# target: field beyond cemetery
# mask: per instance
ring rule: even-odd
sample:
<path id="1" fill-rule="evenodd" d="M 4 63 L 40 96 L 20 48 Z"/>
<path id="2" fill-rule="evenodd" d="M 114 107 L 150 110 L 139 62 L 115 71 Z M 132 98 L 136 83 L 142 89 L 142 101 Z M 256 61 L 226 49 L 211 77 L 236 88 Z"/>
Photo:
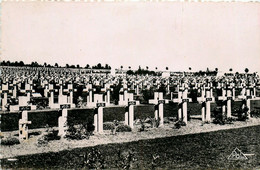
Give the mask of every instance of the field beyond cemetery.
<path id="1" fill-rule="evenodd" d="M 203 168 L 222 168 L 227 169 L 247 168 L 251 169 L 260 167 L 260 119 L 253 118 L 245 122 L 237 121 L 232 124 L 220 125 L 212 124 L 201 124 L 200 120 L 193 118 L 187 125 L 179 129 L 175 128 L 173 123 L 169 122 L 162 128 L 149 128 L 142 132 L 136 131 L 137 127 L 131 132 L 119 132 L 114 136 L 110 131 L 106 131 L 102 134 L 96 134 L 87 140 L 55 140 L 51 141 L 45 146 L 37 146 L 36 141 L 39 135 L 44 129 L 38 129 L 30 130 L 31 136 L 27 142 L 18 145 L 8 146 L 1 146 L 2 158 L 1 163 L 3 168 L 77 168 L 90 167 L 86 162 L 89 158 L 85 155 L 94 152 L 100 153 L 97 158 L 102 163 L 104 168 L 122 168 L 125 155 L 131 155 L 133 159 L 129 163 L 131 168 L 139 169 L 146 168 L 178 169 L 182 168 L 186 169 Z M 236 147 L 246 154 L 254 154 L 248 157 L 248 160 L 232 161 L 226 159 Z M 16 133 L 14 132 L 5 132 L 8 133 Z"/>

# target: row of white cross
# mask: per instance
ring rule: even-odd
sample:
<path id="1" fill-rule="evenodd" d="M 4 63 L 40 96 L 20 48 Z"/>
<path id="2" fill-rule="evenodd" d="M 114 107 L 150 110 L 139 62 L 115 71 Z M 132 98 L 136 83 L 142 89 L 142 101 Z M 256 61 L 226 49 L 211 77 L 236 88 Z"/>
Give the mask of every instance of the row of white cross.
<path id="1" fill-rule="evenodd" d="M 52 108 L 59 108 L 59 105 L 65 102 L 69 102 L 72 106 L 73 109 L 75 106 L 73 103 L 73 93 L 77 91 L 74 89 L 72 84 L 68 84 L 68 88 L 67 89 L 63 89 L 63 82 L 60 82 L 57 86 L 61 87 L 59 88 L 61 89 L 54 89 L 54 85 L 50 83 L 49 85 L 47 81 L 43 83 L 45 88 L 44 91 L 44 97 L 49 97 L 49 107 Z M 6 84 L 2 84 L 2 89 L 0 90 L 3 95 L 2 100 L 2 111 L 4 111 L 8 108 L 6 108 L 7 103 L 8 93 L 12 93 L 13 94 L 12 98 L 17 98 L 17 86 L 12 85 L 13 89 L 11 90 L 9 87 L 8 83 Z M 88 92 L 89 94 L 87 100 L 87 105 L 93 107 L 95 104 L 93 100 L 93 92 L 95 92 L 95 88 L 92 88 L 92 84 L 87 84 L 85 89 L 83 89 L 83 92 Z M 245 98 L 248 88 L 253 89 L 251 95 L 251 91 L 250 89 L 250 94 L 254 99 L 256 96 L 256 90 L 255 86 L 241 86 L 242 91 L 240 96 L 237 97 L 240 99 Z M 123 84 L 122 90 L 123 92 L 124 93 L 119 95 L 119 105 L 125 105 L 127 102 L 127 93 L 128 89 L 126 84 Z M 33 84 L 25 84 L 25 89 L 19 89 L 20 92 L 26 94 L 28 98 L 30 102 L 30 98 L 34 92 L 33 87 L 32 89 Z M 112 84 L 104 84 L 104 88 L 102 88 L 102 91 L 106 92 L 105 101 L 106 99 L 106 104 L 109 105 L 110 103 L 110 94 L 113 89 L 109 87 Z M 54 92 L 59 90 L 58 103 L 54 103 Z M 231 84 L 229 88 L 232 88 L 232 94 L 233 100 L 235 100 L 235 86 Z M 198 83 L 198 85 L 194 87 L 199 91 L 204 91 L 205 85 L 201 86 Z M 139 86 L 137 83 L 135 89 L 136 95 L 139 95 Z M 222 89 L 222 91 L 225 91 L 225 87 L 223 86 L 220 82 L 217 88 Z M 213 96 L 213 91 L 212 82 L 208 88 L 210 88 L 211 96 Z M 9 110 L 13 111 L 17 110 L 17 106 L 11 106 Z M 63 93 L 67 93 L 67 95 L 63 95 Z M 182 88 L 179 84 L 180 88 Z M 168 86 L 167 89 L 169 88 Z"/>
<path id="2" fill-rule="evenodd" d="M 27 96 L 18 96 L 19 102 L 13 109 L 22 111 L 22 118 L 19 122 L 19 133 L 20 139 L 28 139 L 27 129 L 28 130 L 27 124 L 31 124 L 27 117 L 27 110 L 35 110 L 37 106 L 28 104 L 30 100 L 30 93 L 32 90 L 30 85 L 25 91 L 27 94 Z M 69 85 L 67 90 L 70 94 L 69 101 L 62 98 L 63 97 L 62 92 L 58 93 L 61 97 L 60 102 L 52 108 L 58 108 L 62 107 L 63 111 L 61 116 L 59 119 L 59 133 L 62 137 L 66 132 L 67 110 L 69 108 L 74 108 L 75 106 L 72 101 L 73 89 L 72 85 Z M 133 101 L 133 94 L 126 91 L 129 90 L 125 87 L 123 90 L 123 94 L 120 95 L 120 104 L 124 105 L 128 105 L 125 115 L 125 123 L 131 127 L 133 127 L 134 111 L 134 105 L 139 104 L 138 101 Z M 188 93 L 188 85 L 183 85 L 178 88 L 178 98 L 172 101 L 179 104 L 178 111 L 178 118 L 183 120 L 187 124 L 187 103 L 192 100 L 187 97 Z M 210 121 L 210 103 L 214 100 L 212 92 L 212 88 L 208 87 L 204 87 L 202 90 L 202 97 L 198 98 L 198 102 L 202 103 L 202 108 L 201 112 L 202 116 L 202 121 Z M 103 94 L 94 94 L 94 102 L 92 102 L 92 106 L 96 106 L 98 109 L 97 115 L 96 113 L 94 119 L 95 130 L 98 132 L 103 132 L 103 109 L 106 105 L 106 102 L 103 102 Z M 156 92 L 154 95 L 154 99 L 149 101 L 149 103 L 157 105 L 154 115 L 155 115 L 155 118 L 160 118 L 160 124 L 163 125 L 163 104 L 170 102 L 163 99 L 163 95 L 162 92 Z M 218 100 L 227 101 L 227 104 L 222 104 L 223 113 L 227 112 L 227 117 L 231 117 L 231 100 L 234 99 L 234 93 L 232 87 L 228 87 L 227 89 L 222 91 L 222 96 L 218 97 Z M 250 100 L 252 97 L 249 87 L 246 90 L 246 95 L 239 96 L 240 99 L 246 100 L 246 105 L 250 110 Z M 48 89 L 50 94 L 49 100 L 53 99 L 53 95 L 54 90 L 51 84 Z M 89 86 L 87 90 L 92 94 L 92 86 Z M 89 95 L 88 101 L 92 101 L 92 95 Z M 2 92 L 8 91 L 3 85 Z M 110 92 L 109 86 L 105 88 Z M 50 105 L 54 104 L 52 100 Z M 61 87 L 60 91 L 64 91 Z M 110 102 L 111 102 L 107 99 L 106 100 Z"/>
<path id="3" fill-rule="evenodd" d="M 184 88 L 179 91 L 178 95 L 178 99 L 175 99 L 172 101 L 178 103 L 179 107 L 178 112 L 178 118 L 183 120 L 187 124 L 187 102 L 191 101 L 191 99 L 187 98 L 187 89 Z M 19 120 L 19 136 L 21 140 L 28 139 L 28 129 L 27 125 L 32 123 L 28 120 L 27 111 L 32 109 L 30 106 L 25 106 L 19 108 L 22 113 L 22 119 Z M 94 116 L 94 121 L 95 131 L 101 133 L 103 132 L 103 108 L 106 107 L 105 103 L 101 101 L 103 101 L 102 95 L 100 95 L 96 103 L 97 112 Z M 155 99 L 151 100 L 150 99 L 150 103 L 156 105 L 154 115 L 156 119 L 160 118 L 160 126 L 164 125 L 163 124 L 163 105 L 169 101 L 163 99 L 163 92 L 155 92 Z M 129 96 L 128 104 L 125 111 L 125 124 L 130 126 L 132 129 L 134 126 L 134 106 L 136 105 L 136 101 L 133 100 L 133 95 L 132 92 Z M 69 104 L 63 104 L 59 106 L 62 110 L 62 114 L 59 118 L 58 123 L 59 121 L 59 135 L 63 137 L 66 133 L 67 127 L 67 122 L 68 110 L 72 106 Z M 206 105 L 202 105 L 201 116 L 202 114 L 202 121 L 210 121 L 210 103 L 212 102 L 212 98 L 210 95 L 210 91 L 206 89 L 206 98 L 201 97 L 201 103 L 206 103 Z M 227 107 L 227 117 L 231 117 L 231 102 L 232 98 L 229 92 L 226 98 L 221 100 L 226 100 L 228 101 L 226 106 L 222 105 Z M 250 98 L 246 98 L 247 102 L 247 106 L 250 107 Z"/>

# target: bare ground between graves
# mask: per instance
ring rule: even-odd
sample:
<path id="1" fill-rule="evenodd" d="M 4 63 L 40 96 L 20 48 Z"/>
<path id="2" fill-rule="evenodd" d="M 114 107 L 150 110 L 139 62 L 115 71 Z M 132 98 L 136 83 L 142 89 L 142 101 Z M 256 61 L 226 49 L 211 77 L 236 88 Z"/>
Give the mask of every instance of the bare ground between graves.
<path id="1" fill-rule="evenodd" d="M 64 150 L 70 150 L 76 148 L 90 147 L 98 145 L 114 143 L 118 143 L 131 142 L 140 140 L 160 138 L 190 134 L 202 133 L 207 132 L 229 129 L 239 128 L 251 126 L 255 126 L 260 125 L 260 119 L 252 118 L 244 122 L 240 121 L 236 121 L 231 124 L 222 125 L 212 124 L 214 123 L 206 124 L 202 124 L 201 120 L 195 119 L 191 119 L 186 126 L 181 127 L 179 130 L 174 127 L 174 122 L 171 122 L 164 125 L 164 127 L 156 128 L 148 128 L 142 132 L 138 132 L 139 125 L 135 125 L 135 127 L 132 132 L 119 132 L 115 135 L 111 134 L 110 130 L 106 130 L 101 134 L 95 134 L 88 139 L 80 140 L 69 140 L 65 139 L 49 141 L 46 146 L 37 146 L 37 140 L 42 135 L 31 135 L 28 141 L 16 145 L 10 146 L 5 146 L 1 145 L 0 155 L 1 159 L 6 158 L 10 158 L 18 156 L 26 155 L 43 153 L 52 152 L 58 152 Z M 2 135 L 6 137 L 9 136 L 15 136 L 19 132 L 13 131 L 15 132 L 2 132 Z M 28 132 L 39 132 L 41 133 L 46 129 L 35 129 Z"/>

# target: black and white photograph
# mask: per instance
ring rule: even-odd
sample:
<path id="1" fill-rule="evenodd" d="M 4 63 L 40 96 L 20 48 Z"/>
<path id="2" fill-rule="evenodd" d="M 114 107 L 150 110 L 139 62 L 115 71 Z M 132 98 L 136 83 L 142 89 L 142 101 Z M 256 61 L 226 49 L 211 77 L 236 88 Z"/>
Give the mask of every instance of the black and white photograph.
<path id="1" fill-rule="evenodd" d="M 189 170 L 200 169 L 260 169 L 260 1 L 186 0 L 1 0 L 0 6 L 0 169 L 147 169 L 185 169 Z"/>

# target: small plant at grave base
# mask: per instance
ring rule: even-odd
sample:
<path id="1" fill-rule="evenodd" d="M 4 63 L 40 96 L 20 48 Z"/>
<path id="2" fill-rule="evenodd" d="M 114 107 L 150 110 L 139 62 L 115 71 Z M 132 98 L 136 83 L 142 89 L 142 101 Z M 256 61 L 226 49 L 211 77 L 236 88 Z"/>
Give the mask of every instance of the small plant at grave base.
<path id="1" fill-rule="evenodd" d="M 122 124 L 118 125 L 118 127 L 116 128 L 116 132 L 131 132 L 132 130 L 130 126 Z"/>
<path id="2" fill-rule="evenodd" d="M 82 108 L 83 106 L 83 99 L 80 95 L 77 100 L 77 106 L 78 108 Z"/>
<path id="3" fill-rule="evenodd" d="M 114 127 L 113 125 L 113 128 L 111 128 L 111 132 L 114 136 L 116 134 L 118 126 L 119 126 L 119 121 L 115 120 L 113 122 Z"/>
<path id="4" fill-rule="evenodd" d="M 260 118 L 260 111 L 258 110 L 254 110 L 250 112 L 250 116 L 256 118 Z"/>
<path id="5" fill-rule="evenodd" d="M 92 136 L 95 129 L 95 125 L 94 127 L 93 122 L 89 121 L 91 122 L 89 122 L 86 124 L 87 128 L 87 132 L 90 133 L 88 134 Z"/>
<path id="6" fill-rule="evenodd" d="M 159 116 L 158 119 L 154 118 L 150 118 L 151 122 L 150 120 L 151 126 L 153 129 L 154 127 L 157 128 L 160 126 L 160 120 L 161 120 Z"/>
<path id="7" fill-rule="evenodd" d="M 178 120 L 175 124 L 175 128 L 180 129 L 182 125 L 183 126 L 186 126 L 186 123 L 182 120 L 184 119 L 182 119 Z"/>
<path id="8" fill-rule="evenodd" d="M 141 127 L 137 130 L 140 132 L 145 131 L 145 127 L 144 120 L 140 119 L 140 121 Z"/>
<path id="9" fill-rule="evenodd" d="M 43 135 L 42 136 L 41 135 L 39 139 L 38 137 L 37 144 L 35 145 L 40 146 L 47 146 L 48 142 L 48 140 L 47 136 Z"/>
<path id="10" fill-rule="evenodd" d="M 214 113 L 214 117 L 215 117 L 213 121 L 213 123 L 222 125 L 229 124 L 234 124 L 232 123 L 236 120 L 235 119 L 231 117 L 227 117 L 220 111 L 215 109 L 213 113 Z"/>
<path id="11" fill-rule="evenodd" d="M 103 125 L 103 130 L 110 130 L 110 131 L 116 127 L 113 126 L 115 126 L 113 122 L 104 122 Z"/>
<path id="12" fill-rule="evenodd" d="M 37 144 L 39 146 L 45 146 L 47 145 L 49 141 L 55 140 L 59 140 L 60 138 L 60 136 L 58 136 L 58 131 L 53 129 L 54 128 L 50 128 L 48 125 L 48 124 L 45 126 L 46 130 L 40 137 L 39 139 L 38 137 Z"/>
<path id="13" fill-rule="evenodd" d="M 41 110 L 46 109 L 48 105 L 47 101 L 43 100 L 43 101 L 36 103 L 35 102 L 36 108 L 37 110 Z"/>
<path id="14" fill-rule="evenodd" d="M 231 118 L 233 117 L 229 117 L 225 119 L 225 123 L 228 124 L 233 124 L 233 122 L 237 119 Z"/>
<path id="15" fill-rule="evenodd" d="M 83 108 L 87 107 L 87 103 L 85 102 L 83 102 L 82 107 Z"/>
<path id="16" fill-rule="evenodd" d="M 166 124 L 169 124 L 170 122 L 169 118 L 167 117 L 165 117 L 163 122 Z"/>
<path id="17" fill-rule="evenodd" d="M 10 103 L 8 103 L 5 105 L 3 106 L 8 110 L 6 111 L 10 111 Z"/>
<path id="18" fill-rule="evenodd" d="M 137 161 L 137 158 L 136 160 L 135 156 L 132 151 L 129 151 L 125 153 L 121 153 L 121 151 L 118 151 L 118 160 L 116 162 L 117 168 L 120 169 L 126 169 L 128 170 L 133 168 L 133 163 Z"/>
<path id="19" fill-rule="evenodd" d="M 248 107 L 244 107 L 244 108 L 239 109 L 238 114 L 238 120 L 240 121 L 244 121 L 248 119 L 248 115 L 249 109 Z"/>
<path id="20" fill-rule="evenodd" d="M 216 109 L 213 111 L 214 116 L 213 123 L 223 125 L 225 124 L 225 117 L 222 113 L 222 112 Z"/>
<path id="21" fill-rule="evenodd" d="M 87 128 L 87 125 L 83 125 L 85 124 L 81 125 L 83 124 L 79 125 L 77 133 L 78 131 L 79 135 L 80 137 L 81 135 L 80 139 L 90 139 L 88 138 L 92 135 L 93 131 L 91 131 L 89 132 Z"/>
<path id="22" fill-rule="evenodd" d="M 206 120 L 208 121 L 204 121 L 204 124 L 210 124 L 210 121 Z"/>
<path id="23" fill-rule="evenodd" d="M 87 166 L 88 169 L 104 169 L 105 167 L 105 160 L 101 153 L 99 149 L 93 148 L 92 149 L 89 153 L 85 153 L 84 156 L 84 165 Z"/>
<path id="24" fill-rule="evenodd" d="M 60 136 L 58 136 L 58 131 L 53 129 L 50 129 L 46 135 L 44 136 L 46 136 L 48 141 L 55 140 L 59 140 L 60 138 Z"/>
<path id="25" fill-rule="evenodd" d="M 80 140 L 85 139 L 89 139 L 90 136 L 93 135 L 94 130 L 95 128 L 93 124 L 89 122 L 86 124 L 82 124 L 77 126 L 72 124 L 72 123 L 68 125 L 68 130 L 66 131 L 65 138 L 70 139 Z"/>
<path id="26" fill-rule="evenodd" d="M 48 140 L 47 135 L 50 130 L 50 128 L 48 124 L 46 124 L 45 129 L 46 129 L 37 140 L 37 141 L 36 145 L 39 146 L 46 146 L 48 144 Z"/>

